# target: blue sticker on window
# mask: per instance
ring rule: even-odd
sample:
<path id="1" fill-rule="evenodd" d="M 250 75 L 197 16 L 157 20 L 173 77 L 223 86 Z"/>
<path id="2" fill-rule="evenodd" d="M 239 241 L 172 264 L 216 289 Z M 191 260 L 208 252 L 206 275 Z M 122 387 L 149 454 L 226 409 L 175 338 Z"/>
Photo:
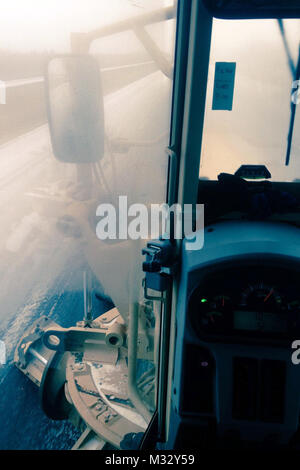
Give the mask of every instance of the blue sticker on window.
<path id="1" fill-rule="evenodd" d="M 236 66 L 236 62 L 216 62 L 215 69 L 215 73 L 214 88 L 212 110 L 226 110 L 231 111 L 233 106 L 233 101 L 235 78 Z"/>

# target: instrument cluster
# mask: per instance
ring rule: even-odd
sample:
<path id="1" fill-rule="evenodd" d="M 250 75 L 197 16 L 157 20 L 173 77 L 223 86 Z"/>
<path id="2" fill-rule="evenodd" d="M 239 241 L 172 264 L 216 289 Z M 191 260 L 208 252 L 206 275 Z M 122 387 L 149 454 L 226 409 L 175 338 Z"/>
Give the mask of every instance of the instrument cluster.
<path id="1" fill-rule="evenodd" d="M 295 339 L 300 332 L 300 306 L 299 283 L 299 272 L 280 267 L 268 266 L 237 266 L 237 267 L 211 273 L 191 295 L 189 303 L 190 321 L 200 337 L 226 337 L 230 336 L 244 338 Z"/>

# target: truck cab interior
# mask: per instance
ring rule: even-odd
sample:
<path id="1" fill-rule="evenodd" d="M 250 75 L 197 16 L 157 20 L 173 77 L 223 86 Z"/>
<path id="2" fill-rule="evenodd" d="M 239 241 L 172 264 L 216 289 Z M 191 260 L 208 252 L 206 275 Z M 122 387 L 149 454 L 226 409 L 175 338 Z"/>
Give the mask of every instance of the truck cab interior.
<path id="1" fill-rule="evenodd" d="M 300 4 L 298 0 L 158 0 L 126 2 L 86 1 L 68 17 L 64 13 L 62 1 L 60 23 L 55 9 L 50 34 L 67 38 L 64 48 L 52 43 L 41 79 L 22 85 L 23 95 L 29 96 L 22 127 L 37 113 L 40 125 L 16 133 L 0 147 L 0 155 L 5 164 L 2 184 L 17 151 L 22 155 L 14 171 L 31 167 L 28 183 L 10 202 L 6 226 L 10 236 L 5 239 L 1 270 L 20 295 L 14 298 L 8 287 L 0 295 L 5 312 L 14 312 L 0 331 L 8 347 L 8 358 L 17 368 L 18 380 L 38 389 L 36 399 L 50 423 L 58 421 L 63 436 L 70 421 L 77 433 L 69 447 L 78 450 L 96 449 L 180 451 L 191 449 L 299 449 L 300 389 L 300 159 L 300 116 L 298 111 L 300 75 Z M 134 218 L 155 205 L 169 209 L 167 230 L 145 231 Z M 18 87 L 7 88 L 7 106 L 13 129 Z M 181 210 L 180 223 L 191 216 L 192 232 L 178 235 L 177 210 Z M 124 233 L 124 200 L 129 233 Z M 0 367 L 4 384 L 10 374 Z M 16 215 L 21 221 L 18 226 L 8 219 Z M 27 405 L 20 399 L 25 415 Z"/>

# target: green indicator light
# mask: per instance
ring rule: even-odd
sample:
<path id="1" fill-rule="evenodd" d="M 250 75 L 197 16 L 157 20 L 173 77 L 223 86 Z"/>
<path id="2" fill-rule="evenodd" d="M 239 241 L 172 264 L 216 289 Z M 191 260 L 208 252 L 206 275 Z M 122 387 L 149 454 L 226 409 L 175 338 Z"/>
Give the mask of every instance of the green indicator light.
<path id="1" fill-rule="evenodd" d="M 207 301 L 207 299 L 203 298 L 202 300 L 201 298 L 201 303 L 206 303 Z"/>

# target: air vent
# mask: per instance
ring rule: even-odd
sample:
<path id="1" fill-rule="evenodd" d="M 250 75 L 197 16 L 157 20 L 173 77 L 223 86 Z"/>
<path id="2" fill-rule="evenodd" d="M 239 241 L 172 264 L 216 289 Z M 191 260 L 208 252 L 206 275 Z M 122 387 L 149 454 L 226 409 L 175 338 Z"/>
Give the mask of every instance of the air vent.
<path id="1" fill-rule="evenodd" d="M 233 371 L 233 418 L 241 420 L 255 420 L 257 413 L 257 398 L 258 376 L 258 368 L 259 364 L 256 359 L 248 358 L 234 358 Z"/>
<path id="2" fill-rule="evenodd" d="M 233 418 L 238 420 L 259 421 L 274 423 L 282 423 L 284 419 L 285 388 L 286 372 L 286 364 L 284 361 L 270 360 L 259 360 L 252 358 L 246 358 L 234 358 L 233 363 L 233 405 L 232 412 Z"/>
<path id="3" fill-rule="evenodd" d="M 283 361 L 267 360 L 263 360 L 261 364 L 261 406 L 260 404 L 261 411 L 260 413 L 262 421 L 267 422 L 277 422 L 282 423 L 284 419 L 285 388 L 286 378 L 286 363 Z"/>

